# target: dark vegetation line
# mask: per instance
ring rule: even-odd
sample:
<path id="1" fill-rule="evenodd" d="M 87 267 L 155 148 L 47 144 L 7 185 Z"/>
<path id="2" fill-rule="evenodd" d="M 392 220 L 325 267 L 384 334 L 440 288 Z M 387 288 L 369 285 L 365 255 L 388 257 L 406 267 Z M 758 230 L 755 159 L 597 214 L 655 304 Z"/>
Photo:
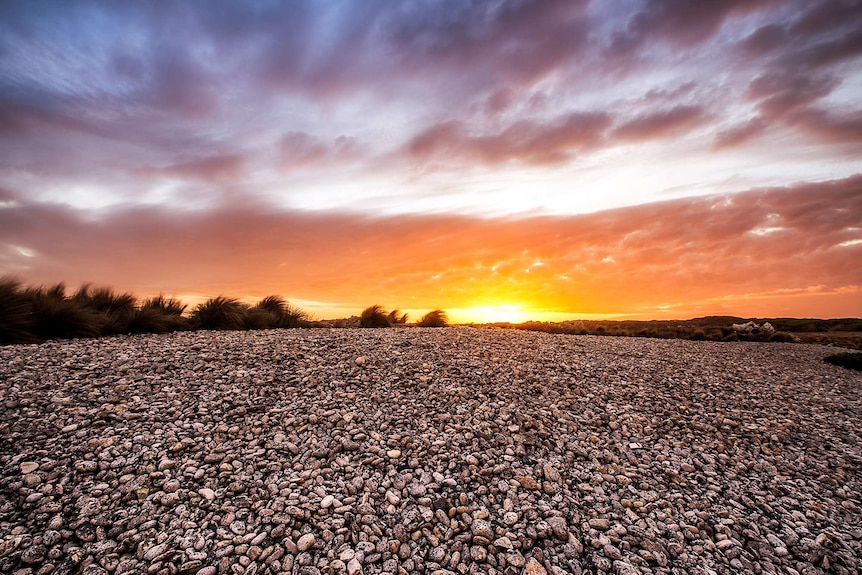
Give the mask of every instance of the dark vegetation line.
<path id="1" fill-rule="evenodd" d="M 114 292 L 111 288 L 93 288 L 87 283 L 70 295 L 62 283 L 47 287 L 25 287 L 15 278 L 2 278 L 0 282 L 0 344 L 35 343 L 53 339 L 90 338 L 122 334 L 167 333 L 177 331 L 210 330 L 249 330 L 314 327 L 389 327 L 406 324 L 408 316 L 396 310 L 387 313 L 380 305 L 368 307 L 360 317 L 332 322 L 314 322 L 308 313 L 277 295 L 265 297 L 254 305 L 249 305 L 234 298 L 219 296 L 201 303 L 187 313 L 187 306 L 175 299 L 161 295 L 141 301 L 131 294 Z M 445 311 L 435 310 L 425 315 L 416 325 L 422 327 L 442 327 L 448 325 Z"/>
<path id="2" fill-rule="evenodd" d="M 376 305 L 367 308 L 358 316 L 342 319 L 313 321 L 308 313 L 277 295 L 265 297 L 253 306 L 224 296 L 211 298 L 190 310 L 178 300 L 161 295 L 140 301 L 132 294 L 115 292 L 109 288 L 93 288 L 87 283 L 70 295 L 62 283 L 47 287 L 25 287 L 14 278 L 1 278 L 0 283 L 0 344 L 35 343 L 53 339 L 88 338 L 124 334 L 164 333 L 195 330 L 253 330 L 283 328 L 330 327 L 388 328 L 408 324 L 408 315 Z M 683 321 L 588 321 L 504 323 L 482 325 L 476 327 L 500 327 L 558 334 L 619 336 L 720 341 L 758 341 L 819 343 L 862 349 L 862 319 L 851 318 L 830 320 L 783 318 L 749 320 L 731 316 L 712 316 Z M 445 311 L 437 309 L 426 314 L 414 324 L 419 327 L 444 327 L 450 324 Z M 861 354 L 840 354 L 829 362 L 859 370 Z"/>
<path id="3" fill-rule="evenodd" d="M 0 281 L 0 344 L 31 343 L 54 339 L 98 337 L 122 334 L 163 333 L 178 331 L 207 329 L 216 330 L 239 330 L 304 327 L 310 325 L 310 315 L 277 296 L 268 296 L 252 306 L 233 298 L 219 297 L 209 299 L 186 314 L 186 306 L 177 300 L 161 295 L 139 302 L 133 295 L 126 293 L 119 294 L 108 288 L 93 288 L 86 284 L 70 295 L 62 283 L 47 287 L 24 287 L 15 279 L 5 278 Z"/>
<path id="4" fill-rule="evenodd" d="M 756 341 L 816 343 L 862 349 L 862 319 L 856 318 L 832 319 L 766 318 L 749 319 L 731 316 L 710 316 L 688 320 L 614 321 L 601 320 L 552 322 L 526 322 L 519 324 L 498 323 L 493 326 L 572 335 L 599 335 L 711 341 Z"/>

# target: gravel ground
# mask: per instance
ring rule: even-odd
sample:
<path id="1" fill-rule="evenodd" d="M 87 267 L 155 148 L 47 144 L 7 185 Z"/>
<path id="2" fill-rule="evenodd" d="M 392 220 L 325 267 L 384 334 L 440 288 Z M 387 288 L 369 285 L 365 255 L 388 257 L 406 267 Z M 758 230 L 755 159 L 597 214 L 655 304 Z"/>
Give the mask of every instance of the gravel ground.
<path id="1" fill-rule="evenodd" d="M 550 335 L 534 332 L 450 328 L 426 329 L 209 332 L 57 342 L 0 348 L 0 573 L 58 573 L 242 574 L 269 573 L 528 573 L 858 573 L 862 567 L 862 375 L 821 362 L 832 349 L 813 345 L 724 343 Z"/>

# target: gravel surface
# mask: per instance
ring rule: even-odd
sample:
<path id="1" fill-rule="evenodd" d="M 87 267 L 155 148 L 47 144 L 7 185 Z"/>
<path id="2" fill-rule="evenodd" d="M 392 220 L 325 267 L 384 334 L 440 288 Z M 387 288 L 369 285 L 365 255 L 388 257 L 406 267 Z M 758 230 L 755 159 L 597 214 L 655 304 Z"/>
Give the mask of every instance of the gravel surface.
<path id="1" fill-rule="evenodd" d="M 551 335 L 518 330 L 428 329 L 202 332 L 0 347 L 0 573 L 58 573 L 242 574 L 269 573 L 528 573 L 858 573 L 862 567 L 862 375 L 821 362 L 832 349 L 813 345 L 724 343 Z"/>

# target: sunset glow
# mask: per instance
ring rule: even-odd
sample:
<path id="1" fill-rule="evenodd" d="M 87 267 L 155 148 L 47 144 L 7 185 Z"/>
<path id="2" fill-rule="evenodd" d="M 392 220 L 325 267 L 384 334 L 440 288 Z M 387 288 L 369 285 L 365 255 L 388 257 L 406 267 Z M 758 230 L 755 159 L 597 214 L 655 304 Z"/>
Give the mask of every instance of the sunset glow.
<path id="1" fill-rule="evenodd" d="M 374 303 L 409 312 L 413 320 L 438 307 L 460 322 L 625 318 L 666 319 L 709 315 L 838 317 L 862 315 L 862 8 L 857 0 L 690 2 L 686 0 L 507 0 L 500 2 L 241 2 L 113 3 L 93 0 L 73 3 L 7 2 L 0 9 L 0 275 L 14 275 L 27 284 L 91 282 L 140 295 L 173 294 L 192 305 L 218 294 L 249 300 L 278 293 L 320 318 L 347 317 Z"/>

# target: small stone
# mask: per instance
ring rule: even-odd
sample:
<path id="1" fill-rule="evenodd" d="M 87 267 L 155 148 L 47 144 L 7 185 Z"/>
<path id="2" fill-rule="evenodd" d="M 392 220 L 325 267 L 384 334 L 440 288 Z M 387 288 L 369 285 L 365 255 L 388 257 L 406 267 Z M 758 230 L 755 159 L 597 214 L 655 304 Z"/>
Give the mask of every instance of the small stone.
<path id="1" fill-rule="evenodd" d="M 357 366 L 361 366 L 365 364 L 367 359 L 363 356 L 358 356 L 360 357 L 356 357 L 354 361 Z"/>
<path id="2" fill-rule="evenodd" d="M 45 558 L 47 551 L 44 546 L 38 545 L 34 545 L 27 548 L 21 555 L 21 562 L 28 564 L 32 564 L 41 563 Z"/>
<path id="3" fill-rule="evenodd" d="M 246 525 L 241 521 L 233 521 L 229 527 L 232 532 L 237 535 L 244 535 L 246 532 Z"/>
<path id="4" fill-rule="evenodd" d="M 540 490 L 541 486 L 534 478 L 526 476 L 515 476 L 515 480 L 524 488 L 530 490 Z"/>
<path id="5" fill-rule="evenodd" d="M 401 450 L 397 449 L 387 450 L 387 456 L 391 459 L 396 459 L 400 457 L 402 453 Z"/>
<path id="6" fill-rule="evenodd" d="M 333 495 L 327 495 L 321 500 L 320 507 L 322 509 L 327 509 L 331 507 L 332 506 L 335 499 Z"/>
<path id="7" fill-rule="evenodd" d="M 305 534 L 296 542 L 296 546 L 299 552 L 304 552 L 311 548 L 315 541 L 315 536 L 312 534 Z"/>
<path id="8" fill-rule="evenodd" d="M 161 504 L 166 507 L 171 507 L 175 505 L 179 502 L 179 495 L 174 492 L 169 493 L 164 493 L 161 498 Z"/>
<path id="9" fill-rule="evenodd" d="M 79 460 L 74 465 L 75 469 L 81 472 L 87 472 L 85 473 L 95 472 L 98 468 L 98 464 L 96 461 L 88 460 Z"/>
<path id="10" fill-rule="evenodd" d="M 568 541 L 569 537 L 569 530 L 565 518 L 555 516 L 547 519 L 547 524 L 550 526 L 557 538 L 563 541 Z"/>
<path id="11" fill-rule="evenodd" d="M 525 566 L 526 561 L 523 555 L 518 551 L 512 551 L 514 552 L 507 553 L 505 557 L 507 563 L 517 568 L 521 568 Z"/>
<path id="12" fill-rule="evenodd" d="M 215 499 L 215 492 L 211 489 L 207 488 L 203 488 L 197 491 L 205 500 L 211 501 Z"/>
<path id="13" fill-rule="evenodd" d="M 348 575 L 357 575 L 363 573 L 362 565 L 361 564 L 356 557 L 354 557 L 348 561 L 346 566 Z"/>
<path id="14" fill-rule="evenodd" d="M 352 548 L 348 548 L 344 550 L 339 554 L 339 559 L 343 562 L 348 562 L 355 557 L 355 552 Z"/>
<path id="15" fill-rule="evenodd" d="M 493 531 L 489 522 L 482 519 L 478 519 L 473 521 L 471 526 L 471 530 L 474 536 L 482 537 L 488 540 L 493 539 L 494 535 Z"/>
<path id="16" fill-rule="evenodd" d="M 484 562 L 487 557 L 487 551 L 485 547 L 479 545 L 475 545 L 470 548 L 470 556 L 473 561 L 478 562 Z"/>
<path id="17" fill-rule="evenodd" d="M 20 463 L 20 469 L 22 474 L 30 474 L 35 472 L 39 467 L 39 463 L 28 461 Z"/>
<path id="18" fill-rule="evenodd" d="M 593 528 L 602 531 L 607 531 L 610 527 L 610 521 L 606 518 L 594 518 L 589 520 L 589 526 Z"/>
<path id="19" fill-rule="evenodd" d="M 524 572 L 525 575 L 547 575 L 547 571 L 545 569 L 536 559 L 531 557 L 527 562 Z"/>
<path id="20" fill-rule="evenodd" d="M 215 575 L 217 572 L 217 568 L 214 566 L 207 566 L 202 568 L 197 571 L 196 575 Z"/>
<path id="21" fill-rule="evenodd" d="M 543 474 L 546 480 L 556 483 L 560 483 L 562 480 L 560 473 L 552 466 L 547 464 L 543 466 Z"/>
<path id="22" fill-rule="evenodd" d="M 146 561 L 151 561 L 163 554 L 168 548 L 168 543 L 161 543 L 149 548 L 143 555 L 143 559 Z"/>

